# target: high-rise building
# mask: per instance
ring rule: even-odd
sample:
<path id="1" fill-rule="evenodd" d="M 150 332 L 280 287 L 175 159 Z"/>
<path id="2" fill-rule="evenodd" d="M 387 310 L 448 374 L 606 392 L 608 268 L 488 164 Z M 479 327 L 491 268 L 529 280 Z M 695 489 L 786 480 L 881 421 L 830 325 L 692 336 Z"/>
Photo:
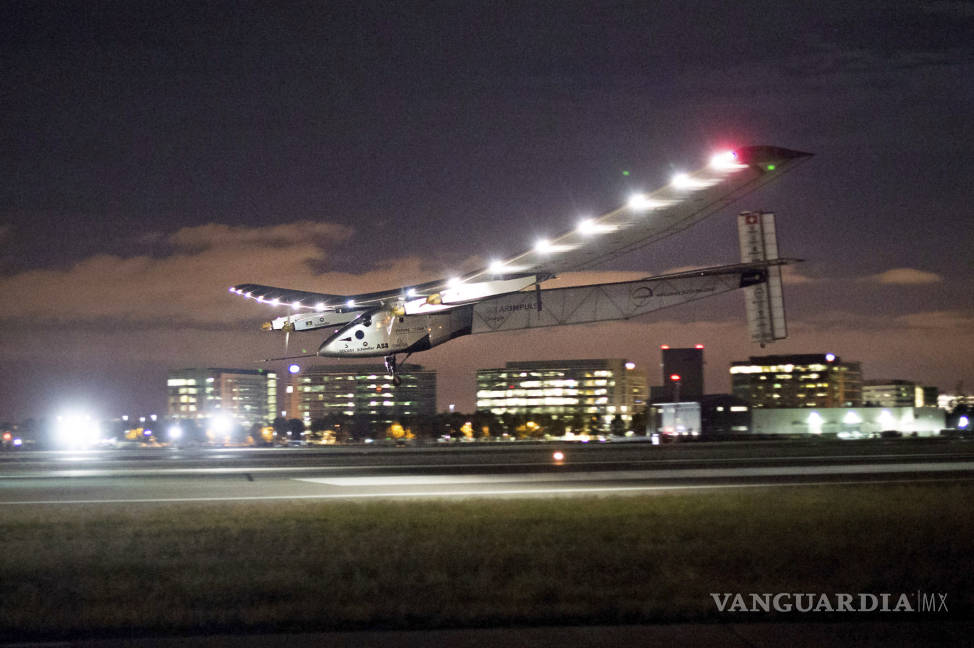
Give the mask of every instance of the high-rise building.
<path id="1" fill-rule="evenodd" d="M 591 359 L 581 360 L 510 362 L 503 368 L 477 369 L 477 409 L 490 411 L 495 414 L 546 414 L 556 418 L 570 418 L 581 415 L 598 417 L 606 429 L 617 415 L 626 423 L 645 407 L 647 392 L 645 372 L 636 369 L 635 364 L 621 359 Z"/>
<path id="2" fill-rule="evenodd" d="M 671 402 L 700 402 L 704 396 L 703 345 L 699 344 L 691 348 L 672 348 L 667 345 L 661 345 L 662 365 L 662 381 L 665 397 Z"/>
<path id="3" fill-rule="evenodd" d="M 860 362 L 843 362 L 833 354 L 799 354 L 752 357 L 747 361 L 733 361 L 730 368 L 733 394 L 756 408 L 844 407 L 857 407 L 862 405 L 862 384 Z"/>
<path id="4" fill-rule="evenodd" d="M 308 423 L 314 419 L 334 414 L 342 414 L 347 416 L 366 415 L 373 424 L 391 424 L 401 417 L 416 416 L 430 416 L 436 413 L 436 371 L 412 364 L 399 365 L 399 374 L 402 379 L 400 386 L 392 385 L 392 377 L 382 365 L 348 364 L 344 365 L 320 365 L 304 367 L 289 377 L 284 394 L 284 410 L 287 418 L 298 418 Z"/>
<path id="5" fill-rule="evenodd" d="M 256 423 L 267 422 L 275 417 L 277 406 L 277 375 L 273 371 L 223 368 L 189 368 L 169 371 L 167 380 L 168 416 L 175 418 L 204 418 L 219 414 L 226 414 L 246 423 Z"/>

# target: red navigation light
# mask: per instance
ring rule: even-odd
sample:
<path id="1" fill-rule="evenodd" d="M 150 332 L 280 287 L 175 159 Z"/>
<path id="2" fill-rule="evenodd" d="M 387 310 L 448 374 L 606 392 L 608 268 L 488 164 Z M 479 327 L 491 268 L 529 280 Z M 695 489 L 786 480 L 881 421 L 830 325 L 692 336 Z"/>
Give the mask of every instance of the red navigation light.
<path id="1" fill-rule="evenodd" d="M 678 374 L 673 374 L 669 377 L 671 381 L 678 382 L 681 380 L 681 376 Z"/>
<path id="2" fill-rule="evenodd" d="M 666 350 L 670 349 L 670 346 L 666 344 L 659 345 L 661 350 Z"/>
<path id="3" fill-rule="evenodd" d="M 704 345 L 702 344 L 696 344 L 695 347 L 695 349 L 702 350 L 704 349 Z"/>

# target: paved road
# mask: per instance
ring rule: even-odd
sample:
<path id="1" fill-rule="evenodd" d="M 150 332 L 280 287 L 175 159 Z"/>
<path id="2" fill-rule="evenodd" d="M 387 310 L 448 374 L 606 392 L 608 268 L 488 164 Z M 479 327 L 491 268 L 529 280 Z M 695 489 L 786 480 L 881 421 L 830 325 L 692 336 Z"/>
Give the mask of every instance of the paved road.
<path id="1" fill-rule="evenodd" d="M 723 488 L 753 488 L 799 484 L 974 480 L 974 442 L 906 440 L 857 442 L 702 444 L 655 446 L 643 443 L 503 445 L 415 448 L 189 449 L 155 448 L 82 452 L 38 452 L 6 453 L 0 457 L 0 506 L 121 502 L 193 502 L 225 500 L 408 498 L 491 496 L 571 496 L 583 494 L 632 494 L 674 491 L 704 492 Z"/>

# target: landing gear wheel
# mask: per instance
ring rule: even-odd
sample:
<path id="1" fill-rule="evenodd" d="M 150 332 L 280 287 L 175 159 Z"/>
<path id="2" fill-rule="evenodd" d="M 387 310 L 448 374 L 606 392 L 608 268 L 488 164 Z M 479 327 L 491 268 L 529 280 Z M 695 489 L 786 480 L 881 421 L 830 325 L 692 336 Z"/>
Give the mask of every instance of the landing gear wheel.
<path id="1" fill-rule="evenodd" d="M 398 371 L 397 357 L 394 354 L 393 355 L 389 355 L 384 358 L 386 370 L 387 370 L 388 374 L 392 376 L 392 384 L 397 387 L 401 385 L 402 379 Z M 403 361 L 407 360 L 412 353 L 407 353 Z"/>

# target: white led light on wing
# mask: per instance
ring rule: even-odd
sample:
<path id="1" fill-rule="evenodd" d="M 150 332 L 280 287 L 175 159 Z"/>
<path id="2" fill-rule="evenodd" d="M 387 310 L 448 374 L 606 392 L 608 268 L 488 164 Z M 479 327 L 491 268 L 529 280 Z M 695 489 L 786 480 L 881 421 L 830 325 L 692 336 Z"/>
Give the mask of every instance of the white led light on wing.
<path id="1" fill-rule="evenodd" d="M 502 274 L 505 270 L 505 264 L 501 261 L 496 260 L 491 262 L 489 266 L 488 271 L 493 274 Z"/>
<path id="2" fill-rule="evenodd" d="M 316 304 L 316 310 L 320 311 L 325 309 L 325 304 L 324 302 L 320 302 Z"/>
<path id="3" fill-rule="evenodd" d="M 552 251 L 552 245 L 550 241 L 546 239 L 541 239 L 536 242 L 535 249 L 536 252 L 544 254 Z"/>
<path id="4" fill-rule="evenodd" d="M 628 207 L 633 210 L 638 211 L 644 211 L 664 206 L 669 203 L 662 201 L 654 200 L 643 194 L 636 194 L 631 196 L 628 202 Z"/>
<path id="5" fill-rule="evenodd" d="M 683 189 L 686 188 L 692 188 L 696 185 L 690 175 L 686 173 L 677 173 L 671 178 L 671 183 L 674 187 Z"/>
<path id="6" fill-rule="evenodd" d="M 742 164 L 738 162 L 736 151 L 725 151 L 714 154 L 711 158 L 710 163 L 711 168 L 722 171 L 727 170 L 746 168 L 747 165 Z"/>
<path id="7" fill-rule="evenodd" d="M 295 301 L 290 305 L 295 309 L 299 309 L 301 306 L 301 302 L 299 301 Z"/>
<path id="8" fill-rule="evenodd" d="M 678 189 L 699 189 L 711 186 L 720 182 L 720 178 L 713 178 L 705 179 L 691 176 L 685 173 L 675 174 L 671 181 L 672 186 Z"/>
<path id="9" fill-rule="evenodd" d="M 355 302 L 353 299 L 349 299 L 348 301 L 347 299 L 346 306 L 349 308 L 351 308 L 355 306 Z"/>
<path id="10" fill-rule="evenodd" d="M 278 298 L 273 298 L 275 299 L 271 300 L 270 304 L 275 307 L 280 305 L 280 302 Z"/>
<path id="11" fill-rule="evenodd" d="M 585 219 L 580 221 L 577 227 L 577 231 L 581 234 L 588 235 L 608 232 L 616 229 L 615 226 L 597 222 L 595 219 Z"/>

